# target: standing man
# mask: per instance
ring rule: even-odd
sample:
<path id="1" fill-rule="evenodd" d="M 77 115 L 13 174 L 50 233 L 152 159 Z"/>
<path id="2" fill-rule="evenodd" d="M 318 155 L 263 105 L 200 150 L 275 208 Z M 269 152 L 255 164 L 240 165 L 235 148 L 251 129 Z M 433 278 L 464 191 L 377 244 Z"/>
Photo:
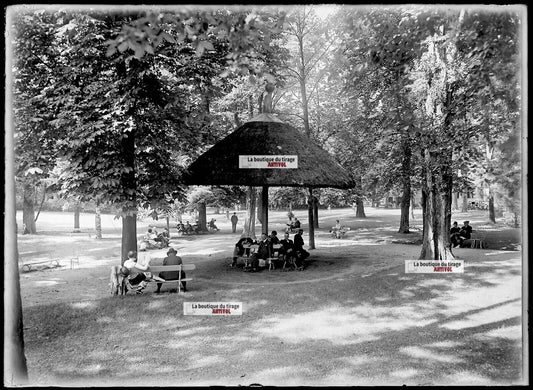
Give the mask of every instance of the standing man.
<path id="1" fill-rule="evenodd" d="M 303 247 L 304 245 L 304 241 L 302 236 L 303 232 L 303 229 L 299 229 L 297 233 L 294 236 L 294 249 L 297 268 L 299 270 L 303 270 L 304 266 L 304 260 L 311 255 L 310 254 L 310 253 L 306 251 Z"/>
<path id="2" fill-rule="evenodd" d="M 236 232 L 236 228 L 238 220 L 238 218 L 235 212 L 234 212 L 232 216 L 231 215 L 232 231 L 234 233 Z"/>

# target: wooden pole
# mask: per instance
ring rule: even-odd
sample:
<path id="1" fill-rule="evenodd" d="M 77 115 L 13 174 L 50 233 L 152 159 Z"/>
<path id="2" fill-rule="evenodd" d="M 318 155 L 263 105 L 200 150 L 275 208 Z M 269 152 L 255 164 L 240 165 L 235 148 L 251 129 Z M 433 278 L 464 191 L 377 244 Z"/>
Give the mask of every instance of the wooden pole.
<path id="1" fill-rule="evenodd" d="M 268 186 L 263 186 L 262 189 L 262 211 L 261 209 L 262 217 L 262 233 L 266 233 L 267 235 L 269 234 L 268 229 Z"/>
<path id="2" fill-rule="evenodd" d="M 315 249 L 314 230 L 314 217 L 313 196 L 312 187 L 309 187 L 308 213 L 309 219 L 309 249 Z"/>

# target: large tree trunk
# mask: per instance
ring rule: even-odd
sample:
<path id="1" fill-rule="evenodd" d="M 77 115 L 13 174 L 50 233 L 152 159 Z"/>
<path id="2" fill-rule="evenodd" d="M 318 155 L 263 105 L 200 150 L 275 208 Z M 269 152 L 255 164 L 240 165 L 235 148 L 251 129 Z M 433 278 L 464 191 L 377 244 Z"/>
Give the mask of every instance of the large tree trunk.
<path id="1" fill-rule="evenodd" d="M 207 231 L 207 218 L 206 205 L 205 201 L 202 200 L 197 203 L 198 219 L 198 227 L 200 231 Z"/>
<path id="2" fill-rule="evenodd" d="M 313 196 L 313 222 L 314 228 L 319 228 L 318 210 L 319 202 L 318 198 L 315 196 Z"/>
<path id="3" fill-rule="evenodd" d="M 309 249 L 315 249 L 314 231 L 313 212 L 313 198 L 314 198 L 311 187 L 309 187 L 308 209 L 309 229 Z"/>
<path id="4" fill-rule="evenodd" d="M 126 215 L 122 217 L 122 249 L 121 266 L 128 257 L 127 255 L 129 251 L 137 251 L 136 214 L 132 215 Z M 127 209 L 122 212 L 126 213 Z"/>
<path id="5" fill-rule="evenodd" d="M 74 213 L 74 231 L 72 232 L 80 232 L 80 211 L 81 207 L 80 203 L 76 203 Z"/>
<path id="6" fill-rule="evenodd" d="M 364 203 L 361 197 L 357 196 L 356 199 L 356 217 L 359 218 L 366 218 L 366 216 L 364 208 Z"/>
<path id="7" fill-rule="evenodd" d="M 242 235 L 245 236 L 250 237 L 254 240 L 256 238 L 255 229 L 256 202 L 256 197 L 257 197 L 255 188 L 250 186 L 247 192 L 247 212 L 243 226 L 243 230 Z"/>
<path id="8" fill-rule="evenodd" d="M 24 348 L 23 316 L 20 289 L 17 237 L 15 184 L 13 178 L 5 180 L 5 216 L 4 237 L 5 241 L 4 256 L 4 346 L 3 353 L 4 367 L 3 376 L 4 380 L 3 384 L 7 387 L 19 387 L 27 384 L 28 378 L 27 365 Z M 11 110 L 6 110 L 6 117 L 5 156 L 5 166 L 6 172 L 14 172 L 14 148 L 12 123 L 13 123 Z M 6 90 L 10 90 L 10 86 L 6 86 Z"/>
<path id="9" fill-rule="evenodd" d="M 260 201 L 256 201 L 256 207 L 257 211 L 256 214 L 256 218 L 259 222 L 259 223 L 263 224 L 263 212 L 262 208 L 263 206 L 261 201 L 259 200 Z M 261 199 L 263 195 L 262 191 L 264 190 L 261 190 L 261 192 L 257 191 L 257 196 L 260 200 Z"/>
<path id="10" fill-rule="evenodd" d="M 102 239 L 102 234 L 101 215 L 101 211 L 100 207 L 97 206 L 95 209 L 95 231 L 96 233 L 95 238 L 98 239 Z"/>
<path id="11" fill-rule="evenodd" d="M 31 183 L 25 182 L 23 189 L 23 234 L 37 234 L 36 228 L 34 207 L 35 187 Z"/>
<path id="12" fill-rule="evenodd" d="M 135 132 L 131 131 L 123 134 L 122 141 L 122 155 L 124 159 L 124 165 L 129 169 L 122 174 L 121 181 L 122 186 L 128 190 L 128 197 L 124 202 L 122 208 L 122 235 L 121 264 L 126 260 L 128 251 L 137 251 L 137 234 L 136 227 L 137 205 L 137 199 L 135 161 Z"/>
<path id="13" fill-rule="evenodd" d="M 462 194 L 462 199 L 461 212 L 463 213 L 467 213 L 468 211 L 468 192 L 467 194 L 466 192 Z"/>
<path id="14" fill-rule="evenodd" d="M 450 164 L 441 161 L 439 165 L 439 169 L 435 169 L 436 159 L 426 148 L 424 156 L 425 163 L 424 170 L 424 177 L 422 194 L 423 220 L 423 241 L 420 259 L 431 260 L 446 260 L 455 259 L 449 248 L 448 239 L 451 220 L 451 189 L 452 179 L 450 169 Z"/>
<path id="15" fill-rule="evenodd" d="M 496 221 L 496 217 L 494 201 L 494 193 L 493 195 L 492 190 L 489 186 L 488 210 L 489 214 L 489 221 L 493 223 L 497 222 Z"/>

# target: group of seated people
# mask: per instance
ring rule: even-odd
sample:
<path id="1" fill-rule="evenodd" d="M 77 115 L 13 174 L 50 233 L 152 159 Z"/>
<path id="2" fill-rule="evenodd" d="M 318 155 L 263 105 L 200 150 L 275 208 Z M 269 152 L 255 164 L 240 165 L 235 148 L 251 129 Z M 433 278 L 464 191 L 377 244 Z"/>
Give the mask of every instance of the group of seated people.
<path id="1" fill-rule="evenodd" d="M 291 269 L 304 270 L 304 261 L 310 254 L 303 248 L 304 244 L 302 235 L 304 230 L 299 228 L 292 241 L 288 232 L 284 233 L 284 238 L 280 240 L 277 236 L 277 231 L 274 231 L 269 235 L 262 233 L 260 240 L 254 240 L 248 236 L 241 237 L 235 245 L 231 267 L 236 267 L 238 257 L 244 255 L 250 257 L 249 266 L 244 270 L 255 272 L 259 270 L 260 260 L 265 260 L 275 257 L 279 259 L 282 266 L 284 265 Z M 250 253 L 250 246 L 255 244 L 259 246 L 255 252 Z M 275 250 L 274 245 L 280 247 Z"/>
<path id="2" fill-rule="evenodd" d="M 163 281 L 170 280 L 177 280 L 179 277 L 179 271 L 164 271 L 159 273 L 159 275 L 154 275 L 150 270 L 151 257 L 146 251 L 145 245 L 141 245 L 139 254 L 134 251 L 128 251 L 128 257 L 118 271 L 126 281 L 126 289 L 140 295 L 147 286 L 149 281 L 154 281 L 158 284 L 156 293 L 160 293 Z M 177 250 L 172 247 L 168 249 L 167 254 L 163 261 L 163 265 L 176 265 L 183 264 L 181 257 L 177 256 Z M 187 291 L 185 281 L 181 282 L 183 291 Z M 182 280 L 186 277 L 185 272 L 180 271 Z"/>
<path id="3" fill-rule="evenodd" d="M 147 249 L 159 249 L 164 248 L 168 246 L 170 241 L 170 235 L 168 229 L 164 227 L 163 231 L 158 233 L 155 227 L 149 227 L 141 242 L 142 245 L 144 243 Z"/>
<path id="4" fill-rule="evenodd" d="M 200 234 L 200 230 L 198 221 L 194 224 L 196 225 L 191 225 L 188 220 L 184 225 L 181 221 L 179 221 L 176 227 L 178 231 L 178 233 L 186 235 L 196 234 Z"/>
<path id="5" fill-rule="evenodd" d="M 340 222 L 340 220 L 336 220 L 336 225 L 331 228 L 330 232 L 332 235 L 332 237 L 338 238 L 338 239 L 342 237 L 346 234 L 346 232 L 350 230 L 350 228 L 348 227 L 343 226 Z"/>
<path id="6" fill-rule="evenodd" d="M 289 223 L 285 224 L 287 225 L 286 232 L 289 233 L 293 233 L 298 232 L 301 227 L 301 224 L 298 218 L 294 217 L 294 221 L 293 222 L 292 218 L 291 216 Z"/>
<path id="7" fill-rule="evenodd" d="M 463 226 L 458 228 L 458 221 L 454 221 L 452 226 L 450 230 L 450 246 L 454 248 L 459 246 L 460 247 L 464 247 L 464 242 L 470 238 L 473 230 L 472 226 L 469 225 L 469 221 L 464 221 Z"/>

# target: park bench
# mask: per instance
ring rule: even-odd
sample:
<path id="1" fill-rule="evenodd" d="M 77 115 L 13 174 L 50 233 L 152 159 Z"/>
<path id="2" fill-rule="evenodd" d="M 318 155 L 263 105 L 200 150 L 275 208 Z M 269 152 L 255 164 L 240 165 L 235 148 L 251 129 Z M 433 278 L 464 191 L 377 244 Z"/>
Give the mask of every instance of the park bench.
<path id="1" fill-rule="evenodd" d="M 196 269 L 196 266 L 193 264 L 182 264 L 178 265 L 172 265 L 150 266 L 149 270 L 154 276 L 158 276 L 160 272 L 171 271 L 178 271 L 178 279 L 171 280 L 167 280 L 160 278 L 146 280 L 150 282 L 163 283 L 177 283 L 178 288 L 177 289 L 179 294 L 181 287 L 181 282 L 186 282 L 194 280 L 191 277 L 181 278 L 181 271 L 191 271 Z"/>
<path id="2" fill-rule="evenodd" d="M 181 282 L 186 282 L 194 280 L 191 277 L 181 278 L 181 271 L 191 271 L 196 269 L 195 264 L 183 264 L 179 265 L 158 265 L 150 266 L 147 271 L 140 271 L 143 272 L 151 272 L 154 278 L 147 278 L 146 282 L 165 283 L 177 283 L 177 288 L 178 294 L 181 290 Z M 121 276 L 120 271 L 120 266 L 112 266 L 110 279 L 111 291 L 111 295 L 123 295 L 127 292 L 126 285 L 126 278 Z M 166 280 L 158 277 L 159 273 L 166 271 L 178 271 L 178 279 Z"/>
<path id="3" fill-rule="evenodd" d="M 21 267 L 22 271 L 27 272 L 31 272 L 32 268 L 37 269 L 39 265 L 46 265 L 42 267 L 40 267 L 41 269 L 48 268 L 55 268 L 60 266 L 59 262 L 56 258 L 52 260 L 47 260 L 28 263 L 23 263 Z"/>

